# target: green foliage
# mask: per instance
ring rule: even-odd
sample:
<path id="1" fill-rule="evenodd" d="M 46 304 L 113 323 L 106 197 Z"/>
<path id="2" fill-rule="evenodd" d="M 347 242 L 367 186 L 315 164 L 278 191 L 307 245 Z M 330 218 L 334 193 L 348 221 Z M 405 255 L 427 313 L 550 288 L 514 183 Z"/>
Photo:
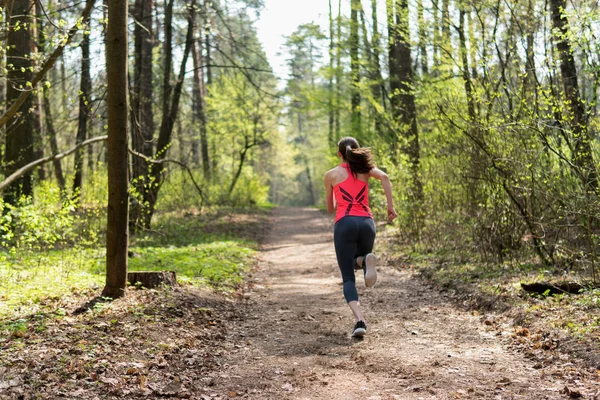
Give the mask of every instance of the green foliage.
<path id="1" fill-rule="evenodd" d="M 241 220 L 234 225 L 226 223 L 222 215 L 210 214 L 204 217 L 172 213 L 160 215 L 156 222 L 158 233 L 149 232 L 135 238 L 135 242 L 130 248 L 135 255 L 130 261 L 130 270 L 173 270 L 177 272 L 178 279 L 196 284 L 208 284 L 224 288 L 240 283 L 243 273 L 249 266 L 256 247 L 254 242 L 255 238 L 244 238 L 245 229 L 254 232 L 260 219 Z"/>
<path id="2" fill-rule="evenodd" d="M 106 207 L 108 200 L 108 178 L 106 165 L 102 163 L 97 163 L 94 170 L 90 172 L 86 175 L 85 184 L 81 196 L 80 202 L 87 208 L 94 209 Z"/>
<path id="3" fill-rule="evenodd" d="M 264 178 L 256 174 L 250 166 L 244 168 L 233 191 L 229 192 L 228 186 L 221 183 L 207 184 L 201 187 L 202 195 L 191 181 L 187 172 L 179 169 L 170 170 L 164 183 L 156 209 L 162 212 L 170 212 L 190 210 L 199 210 L 210 205 L 231 206 L 236 208 L 251 207 L 262 207 L 269 206 L 268 197 L 269 187 L 263 182 Z M 202 181 L 202 173 L 198 171 L 194 173 L 197 183 Z"/>
<path id="4" fill-rule="evenodd" d="M 4 325 L 4 329 L 3 328 L 2 324 L 0 324 L 0 332 L 5 329 L 8 333 L 10 337 L 19 338 L 23 337 L 27 330 L 28 324 L 26 320 L 22 319 L 17 319 L 8 323 Z"/>
<path id="5" fill-rule="evenodd" d="M 138 256 L 130 260 L 130 270 L 171 270 L 176 271 L 181 281 L 202 284 L 208 283 L 220 287 L 231 286 L 240 283 L 244 272 L 248 267 L 250 259 L 254 251 L 243 244 L 232 240 L 226 240 L 180 247 L 159 247 L 131 248 Z"/>
<path id="6" fill-rule="evenodd" d="M 205 217 L 176 214 L 158 214 L 156 230 L 138 235 L 130 248 L 134 255 L 130 260 L 130 270 L 177 270 L 179 280 L 197 285 L 209 285 L 227 290 L 240 283 L 244 273 L 252 263 L 252 257 L 256 250 L 256 232 L 263 223 L 260 213 L 241 214 L 240 221 L 231 223 L 227 214 L 210 214 Z M 69 248 L 58 250 L 32 251 L 17 250 L 0 253 L 0 319 L 45 311 L 48 307 L 73 302 L 81 293 L 99 289 L 105 280 L 105 250 L 100 248 Z"/>
<path id="7" fill-rule="evenodd" d="M 104 208 L 99 206 L 88 196 L 91 205 L 77 210 L 75 201 L 69 198 L 51 181 L 43 181 L 37 185 L 33 198 L 21 197 L 16 205 L 12 205 L 0 200 L 0 245 L 11 252 L 26 251 L 43 251 L 66 247 L 82 247 L 87 248 L 101 244 L 101 235 L 105 228 Z"/>
<path id="8" fill-rule="evenodd" d="M 83 289 L 91 287 L 98 287 L 103 282 L 104 266 L 104 251 L 85 249 L 63 249 L 65 250 L 29 251 L 13 251 L 0 254 L 0 316 L 9 315 L 17 311 L 24 313 L 31 313 L 44 308 L 44 304 L 48 298 L 52 299 L 69 298 Z"/>
<path id="9" fill-rule="evenodd" d="M 272 172 L 272 193 L 278 204 L 295 205 L 319 205 L 323 197 L 322 176 L 339 161 L 330 147 L 327 118 L 329 109 L 326 105 L 330 102 L 331 88 L 326 88 L 325 79 L 333 72 L 322 67 L 322 51 L 325 37 L 319 26 L 311 23 L 299 26 L 296 31 L 286 38 L 285 46 L 290 55 L 288 62 L 291 74 L 287 84 L 286 92 L 289 98 L 285 116 L 286 128 L 281 134 L 277 147 L 279 152 L 278 161 Z M 282 160 L 284 156 L 288 162 Z"/>
<path id="10" fill-rule="evenodd" d="M 39 185 L 35 202 L 25 197 L 20 198 L 17 204 L 13 205 L 0 201 L 0 212 L 2 212 L 2 223 L 0 229 L 3 248 L 10 247 L 14 250 L 20 249 L 27 250 L 43 250 L 74 242 L 77 234 L 75 227 L 74 204 L 69 201 L 63 201 L 60 191 L 52 184 L 45 182 Z"/>

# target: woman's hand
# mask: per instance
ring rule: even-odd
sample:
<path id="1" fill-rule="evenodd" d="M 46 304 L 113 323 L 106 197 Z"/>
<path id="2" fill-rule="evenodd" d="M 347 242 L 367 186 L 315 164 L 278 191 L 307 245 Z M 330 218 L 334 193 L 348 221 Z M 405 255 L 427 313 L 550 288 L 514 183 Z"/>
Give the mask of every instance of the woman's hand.
<path id="1" fill-rule="evenodd" d="M 398 216 L 393 206 L 392 191 L 391 184 L 389 178 L 386 173 L 376 168 L 375 168 L 370 171 L 370 176 L 381 181 L 385 194 L 387 202 L 388 208 L 387 206 L 387 211 L 388 219 L 390 223 Z"/>
<path id="2" fill-rule="evenodd" d="M 388 207 L 387 211 L 388 219 L 390 223 L 397 217 L 397 214 L 394 208 L 395 207 Z"/>

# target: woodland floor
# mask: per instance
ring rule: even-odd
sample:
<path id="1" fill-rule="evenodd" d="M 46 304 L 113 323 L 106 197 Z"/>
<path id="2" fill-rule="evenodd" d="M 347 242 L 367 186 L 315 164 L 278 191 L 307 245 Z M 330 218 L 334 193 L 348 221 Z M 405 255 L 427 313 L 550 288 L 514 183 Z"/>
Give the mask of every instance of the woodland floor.
<path id="1" fill-rule="evenodd" d="M 253 399 L 535 399 L 600 398 L 600 374 L 557 351 L 550 337 L 540 337 L 542 356 L 554 362 L 543 362 L 523 350 L 523 341 L 537 334 L 517 330 L 505 316 L 464 311 L 450 298 L 407 269 L 381 264 L 377 285 L 366 290 L 360 277 L 356 280 L 369 330 L 363 341 L 350 338 L 353 319 L 344 301 L 332 242 L 332 220 L 316 209 L 283 208 L 272 211 L 257 264 L 244 290 L 228 296 L 186 286 L 166 291 L 132 290 L 125 299 L 97 307 L 96 311 L 41 322 L 18 339 L 0 339 L 0 399 L 66 398 L 91 399 L 183 398 L 206 399 L 248 398 Z"/>

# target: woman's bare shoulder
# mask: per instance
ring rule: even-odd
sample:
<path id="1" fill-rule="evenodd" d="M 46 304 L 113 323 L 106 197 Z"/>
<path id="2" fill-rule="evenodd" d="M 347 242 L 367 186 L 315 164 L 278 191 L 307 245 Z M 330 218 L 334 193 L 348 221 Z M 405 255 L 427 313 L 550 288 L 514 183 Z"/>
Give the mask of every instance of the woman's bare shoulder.
<path id="1" fill-rule="evenodd" d="M 330 176 L 334 176 L 339 174 L 341 170 L 343 170 L 344 169 L 339 166 L 337 166 L 327 171 L 325 174 L 326 177 Z"/>

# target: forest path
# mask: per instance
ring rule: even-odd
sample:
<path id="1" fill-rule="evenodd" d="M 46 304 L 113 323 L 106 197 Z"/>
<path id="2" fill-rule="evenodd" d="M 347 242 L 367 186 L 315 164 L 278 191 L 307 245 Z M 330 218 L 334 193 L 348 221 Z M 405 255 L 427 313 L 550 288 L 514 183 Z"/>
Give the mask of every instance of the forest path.
<path id="1" fill-rule="evenodd" d="M 332 220 L 316 209 L 281 208 L 273 211 L 269 233 L 263 246 L 260 264 L 246 295 L 248 302 L 242 320 L 229 323 L 228 336 L 236 345 L 225 355 L 219 375 L 212 378 L 211 387 L 215 395 L 261 399 L 446 399 L 466 398 L 499 399 L 569 399 L 564 387 L 586 394 L 596 391 L 592 386 L 548 374 L 518 352 L 508 350 L 510 327 L 500 328 L 482 323 L 481 318 L 457 309 L 446 297 L 409 273 L 385 265 L 378 268 L 378 282 L 373 288 L 365 289 L 362 277 L 357 276 L 357 286 L 369 330 L 364 340 L 351 339 L 350 334 L 354 321 L 342 295 L 341 279 L 336 262 L 332 239 Z"/>

